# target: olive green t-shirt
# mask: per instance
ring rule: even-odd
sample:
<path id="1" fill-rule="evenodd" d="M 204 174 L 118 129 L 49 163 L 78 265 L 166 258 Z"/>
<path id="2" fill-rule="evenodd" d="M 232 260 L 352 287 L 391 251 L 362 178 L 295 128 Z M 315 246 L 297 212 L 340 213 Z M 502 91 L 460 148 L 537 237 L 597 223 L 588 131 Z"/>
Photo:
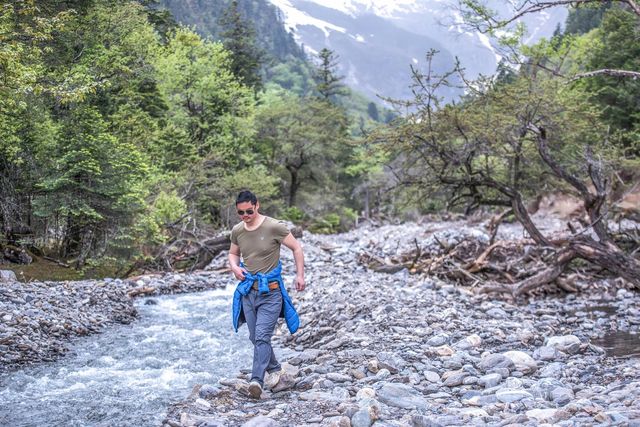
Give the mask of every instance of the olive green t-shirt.
<path id="1" fill-rule="evenodd" d="M 281 244 L 285 237 L 289 234 L 289 230 L 286 225 L 282 222 L 270 217 L 265 217 L 264 221 L 257 229 L 250 231 L 245 229 L 243 221 L 234 226 L 231 232 L 231 242 L 239 247 L 245 266 L 250 273 L 266 273 L 274 269 L 278 264 L 280 257 L 280 250 Z"/>

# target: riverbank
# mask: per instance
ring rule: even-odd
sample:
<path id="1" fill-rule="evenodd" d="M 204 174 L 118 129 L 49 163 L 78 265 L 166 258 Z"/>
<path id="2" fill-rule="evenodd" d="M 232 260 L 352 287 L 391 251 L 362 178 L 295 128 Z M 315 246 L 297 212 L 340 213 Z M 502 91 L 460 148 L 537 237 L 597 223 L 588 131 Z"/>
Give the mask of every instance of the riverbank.
<path id="1" fill-rule="evenodd" d="M 640 295 L 620 282 L 605 280 L 578 283 L 581 292 L 523 299 L 514 303 L 473 294 L 470 289 L 456 287 L 427 276 L 409 275 L 406 270 L 391 275 L 374 273 L 357 264 L 357 255 L 366 249 L 392 254 L 411 246 L 414 238 L 425 245 L 436 235 L 440 241 L 464 235 L 486 238 L 483 228 L 459 223 L 428 225 L 409 224 L 356 231 L 338 236 L 304 236 L 308 289 L 302 294 L 292 293 L 302 321 L 301 329 L 292 337 L 282 326 L 275 337 L 288 372 L 273 392 L 265 392 L 258 402 L 245 396 L 247 372 L 240 372 L 215 384 L 196 385 L 191 396 L 170 408 L 164 426 L 225 425 L 270 426 L 280 425 L 359 426 L 520 425 L 640 425 Z M 621 359 L 605 349 L 615 338 L 627 339 Z M 516 236 L 521 232 L 515 225 L 504 228 L 502 237 Z M 290 258 L 285 260 L 285 271 L 293 272 Z"/>

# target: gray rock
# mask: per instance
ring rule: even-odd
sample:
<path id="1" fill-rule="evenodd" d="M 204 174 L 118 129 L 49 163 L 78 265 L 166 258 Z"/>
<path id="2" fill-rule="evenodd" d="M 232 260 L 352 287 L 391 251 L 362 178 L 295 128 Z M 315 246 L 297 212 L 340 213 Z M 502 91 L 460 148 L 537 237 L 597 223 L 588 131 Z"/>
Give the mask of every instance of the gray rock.
<path id="1" fill-rule="evenodd" d="M 508 314 L 503 310 L 499 308 L 495 307 L 487 311 L 486 314 L 491 317 L 497 319 L 502 319 L 508 317 Z"/>
<path id="2" fill-rule="evenodd" d="M 562 336 L 555 336 L 549 337 L 545 345 L 556 349 L 565 353 L 573 354 L 578 352 L 580 348 L 581 343 L 578 337 L 574 335 L 566 335 Z"/>
<path id="3" fill-rule="evenodd" d="M 280 425 L 276 421 L 268 417 L 262 416 L 258 416 L 253 418 L 245 423 L 244 422 L 243 427 L 277 427 Z"/>
<path id="4" fill-rule="evenodd" d="M 440 375 L 436 372 L 426 370 L 423 374 L 427 380 L 428 381 L 432 383 L 439 383 L 441 379 L 440 380 Z"/>
<path id="5" fill-rule="evenodd" d="M 491 373 L 480 377 L 478 380 L 478 384 L 483 386 L 485 388 L 489 388 L 497 386 L 502 380 L 502 376 L 499 374 L 495 373 Z"/>
<path id="6" fill-rule="evenodd" d="M 372 418 L 371 411 L 367 408 L 362 408 L 355 413 L 351 418 L 351 427 L 370 427 L 373 423 L 376 420 Z"/>
<path id="7" fill-rule="evenodd" d="M 427 410 L 430 406 L 424 398 L 418 391 L 411 387 L 403 384 L 391 383 L 385 383 L 377 392 L 378 400 L 381 402 L 391 406 L 408 409 L 416 409 Z"/>
<path id="8" fill-rule="evenodd" d="M 204 399 L 208 399 L 216 397 L 221 391 L 221 389 L 212 385 L 206 384 L 199 389 L 198 396 Z"/>
<path id="9" fill-rule="evenodd" d="M 534 353 L 533 357 L 538 360 L 545 361 L 555 360 L 560 357 L 560 354 L 556 348 L 549 346 L 544 346 L 537 349 Z"/>
<path id="10" fill-rule="evenodd" d="M 438 347 L 448 343 L 449 337 L 447 334 L 437 334 L 429 339 L 426 344 L 433 347 Z"/>
<path id="11" fill-rule="evenodd" d="M 495 393 L 496 398 L 500 401 L 504 403 L 510 403 L 518 401 L 527 398 L 533 398 L 533 396 L 528 392 L 522 389 L 514 389 L 504 388 Z"/>
<path id="12" fill-rule="evenodd" d="M 490 354 L 484 357 L 483 357 L 478 366 L 479 369 L 485 372 L 493 369 L 500 368 L 513 369 L 515 365 L 510 359 L 505 356 L 501 354 Z"/>
<path id="13" fill-rule="evenodd" d="M 547 378 L 560 378 L 565 368 L 565 365 L 559 362 L 553 362 L 543 367 L 539 372 L 540 377 Z"/>
<path id="14" fill-rule="evenodd" d="M 564 387 L 556 387 L 551 391 L 550 396 L 552 401 L 556 404 L 561 406 L 565 405 L 574 399 L 574 394 L 572 390 L 568 388 Z"/>
<path id="15" fill-rule="evenodd" d="M 416 415 L 412 415 L 411 420 L 411 427 L 443 427 L 443 424 L 438 422 L 435 416 Z"/>
<path id="16" fill-rule="evenodd" d="M 456 371 L 454 372 L 449 372 L 443 384 L 448 387 L 454 387 L 462 384 L 464 379 L 471 374 L 467 373 L 469 372 L 461 371 Z"/>
<path id="17" fill-rule="evenodd" d="M 0 270 L 0 282 L 17 282 L 17 278 L 14 272 L 10 270 Z"/>
<path id="18" fill-rule="evenodd" d="M 406 362 L 399 356 L 395 353 L 389 352 L 381 352 L 377 354 L 378 364 L 380 368 L 384 368 L 389 370 L 393 374 L 397 373 L 401 370 L 406 366 Z"/>

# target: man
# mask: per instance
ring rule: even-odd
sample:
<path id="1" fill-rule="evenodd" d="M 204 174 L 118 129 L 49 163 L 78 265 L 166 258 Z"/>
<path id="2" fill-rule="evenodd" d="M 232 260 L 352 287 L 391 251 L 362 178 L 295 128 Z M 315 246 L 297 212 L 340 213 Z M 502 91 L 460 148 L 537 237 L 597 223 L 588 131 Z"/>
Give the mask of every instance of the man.
<path id="1" fill-rule="evenodd" d="M 280 248 L 282 244 L 293 251 L 296 270 L 295 287 L 298 292 L 305 289 L 303 250 L 300 244 L 289 231 L 285 224 L 259 213 L 260 206 L 256 196 L 251 191 L 241 191 L 236 200 L 236 210 L 242 221 L 233 227 L 231 234 L 231 242 L 228 259 L 233 275 L 240 281 L 234 294 L 233 309 L 233 322 L 236 333 L 240 324 L 246 321 L 254 348 L 252 372 L 248 391 L 251 397 L 259 399 L 265 384 L 265 373 L 270 374 L 271 387 L 276 384 L 281 372 L 281 366 L 277 360 L 271 345 L 271 340 L 278 318 L 283 316 L 291 333 L 295 332 L 299 325 L 299 319 L 284 286 L 281 275 Z"/>

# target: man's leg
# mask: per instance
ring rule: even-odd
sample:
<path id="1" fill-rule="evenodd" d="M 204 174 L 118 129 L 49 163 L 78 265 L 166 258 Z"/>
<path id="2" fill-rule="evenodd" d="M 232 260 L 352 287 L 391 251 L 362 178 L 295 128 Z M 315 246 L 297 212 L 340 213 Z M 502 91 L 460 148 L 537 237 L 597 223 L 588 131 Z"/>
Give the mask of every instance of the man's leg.
<path id="1" fill-rule="evenodd" d="M 278 290 L 272 291 L 267 294 L 259 295 L 256 300 L 256 317 L 254 341 L 254 353 L 252 373 L 252 381 L 256 381 L 263 385 L 264 377 L 266 371 L 279 369 L 279 364 L 276 358 L 271 345 L 271 339 L 281 310 L 282 302 L 282 295 Z"/>
<path id="2" fill-rule="evenodd" d="M 256 301 L 257 291 L 251 290 L 247 295 L 242 297 L 242 307 L 244 316 L 248 327 L 249 333 L 249 338 L 251 342 L 255 345 L 256 312 Z"/>

